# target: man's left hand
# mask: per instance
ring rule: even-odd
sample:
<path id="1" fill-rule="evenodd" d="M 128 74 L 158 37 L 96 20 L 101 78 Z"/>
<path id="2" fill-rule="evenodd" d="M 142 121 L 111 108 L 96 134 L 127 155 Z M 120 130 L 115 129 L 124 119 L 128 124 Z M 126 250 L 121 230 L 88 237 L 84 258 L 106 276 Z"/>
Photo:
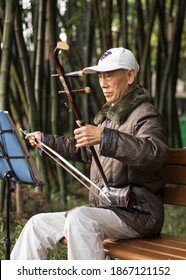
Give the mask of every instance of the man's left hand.
<path id="1" fill-rule="evenodd" d="M 76 142 L 76 147 L 79 147 L 92 146 L 100 143 L 101 134 L 103 130 L 103 128 L 94 126 L 92 125 L 87 125 L 83 126 L 74 130 L 75 140 L 76 138 L 77 144 Z"/>

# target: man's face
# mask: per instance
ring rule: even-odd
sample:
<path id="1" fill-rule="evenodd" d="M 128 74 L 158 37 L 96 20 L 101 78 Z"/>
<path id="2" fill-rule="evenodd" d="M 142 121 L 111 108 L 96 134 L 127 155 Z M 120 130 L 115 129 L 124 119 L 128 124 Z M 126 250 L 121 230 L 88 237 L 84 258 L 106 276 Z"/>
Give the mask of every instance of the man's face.
<path id="1" fill-rule="evenodd" d="M 119 69 L 120 70 L 116 70 L 107 72 L 98 72 L 99 82 L 102 89 L 107 102 L 112 103 L 113 103 L 117 102 L 120 97 L 128 90 L 129 85 L 133 82 L 134 78 L 134 72 L 133 70 L 129 70 Z"/>

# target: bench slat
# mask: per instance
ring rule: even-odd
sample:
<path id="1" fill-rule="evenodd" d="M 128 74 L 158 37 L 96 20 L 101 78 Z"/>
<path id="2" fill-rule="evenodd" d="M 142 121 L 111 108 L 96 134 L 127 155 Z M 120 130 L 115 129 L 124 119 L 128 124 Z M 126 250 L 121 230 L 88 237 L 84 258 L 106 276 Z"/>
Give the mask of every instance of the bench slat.
<path id="1" fill-rule="evenodd" d="M 186 256 L 181 256 L 180 252 L 175 255 L 171 254 L 173 253 L 171 251 L 170 254 L 166 253 L 163 251 L 159 251 L 159 252 L 151 250 L 146 250 L 145 247 L 139 248 L 135 246 L 128 246 L 127 244 L 123 245 L 122 245 L 118 243 L 114 244 L 108 243 L 104 246 L 106 247 L 105 250 L 106 254 L 114 258 L 129 260 L 185 260 L 186 258 Z"/>
<path id="2" fill-rule="evenodd" d="M 165 174 L 165 179 L 166 183 L 175 184 L 177 184 L 186 185 L 186 166 L 174 166 L 170 165 L 166 167 Z"/>
<path id="3" fill-rule="evenodd" d="M 181 187 L 177 188 L 171 187 L 166 187 L 166 188 L 162 195 L 162 199 L 165 205 L 166 204 L 177 205 L 182 206 L 186 206 L 186 187 Z"/>
<path id="4" fill-rule="evenodd" d="M 161 235 L 157 237 L 147 238 L 142 238 L 138 239 L 139 243 L 143 245 L 144 246 L 150 246 L 152 245 L 158 247 L 156 246 L 166 247 L 164 248 L 168 247 L 173 249 L 177 249 L 182 250 L 185 252 L 186 252 L 186 247 L 185 238 L 180 237 L 176 237 L 176 239 L 175 240 L 175 236 L 165 235 L 166 234 L 161 234 Z"/>
<path id="5" fill-rule="evenodd" d="M 147 238 L 136 239 L 124 240 L 114 241 L 107 238 L 104 242 L 104 247 L 108 255 L 116 258 L 125 259 L 137 260 L 148 259 L 156 259 L 163 260 L 168 259 L 172 260 L 177 259 L 182 260 L 186 259 L 186 244 L 183 238 L 178 237 L 178 238 L 174 236 L 169 238 L 168 236 L 164 238 L 164 235 L 160 235 L 162 236 L 145 239 Z"/>
<path id="6" fill-rule="evenodd" d="M 123 246 L 119 246 L 119 244 L 117 243 L 112 246 L 113 245 L 108 243 L 104 246 L 106 247 L 105 251 L 108 256 L 115 258 L 127 260 L 159 260 L 168 259 L 166 258 L 162 258 L 164 257 L 160 255 L 153 252 L 148 252 L 143 249 L 138 250 L 136 247 L 128 247 L 127 245 Z"/>
<path id="7" fill-rule="evenodd" d="M 167 161 L 170 164 L 182 165 L 186 165 L 186 149 L 172 148 L 172 150 L 171 148 L 168 156 Z"/>

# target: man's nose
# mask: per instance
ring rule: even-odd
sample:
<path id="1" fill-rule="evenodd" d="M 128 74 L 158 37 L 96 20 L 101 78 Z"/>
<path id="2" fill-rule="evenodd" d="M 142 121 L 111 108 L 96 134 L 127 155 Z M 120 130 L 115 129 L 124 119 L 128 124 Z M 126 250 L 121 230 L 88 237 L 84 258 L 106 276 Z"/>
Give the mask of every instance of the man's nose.
<path id="1" fill-rule="evenodd" d="M 99 81 L 101 88 L 104 88 L 108 86 L 107 79 L 105 77 L 101 77 Z"/>

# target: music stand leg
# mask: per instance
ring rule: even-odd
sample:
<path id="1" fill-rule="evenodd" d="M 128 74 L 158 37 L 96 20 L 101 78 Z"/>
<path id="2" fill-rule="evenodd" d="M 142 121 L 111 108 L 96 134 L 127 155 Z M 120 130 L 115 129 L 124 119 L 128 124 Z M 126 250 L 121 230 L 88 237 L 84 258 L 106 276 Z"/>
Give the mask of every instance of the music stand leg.
<path id="1" fill-rule="evenodd" d="M 10 260 L 11 240 L 10 237 L 10 216 L 11 198 L 11 192 L 15 191 L 13 190 L 15 189 L 11 188 L 11 184 L 10 179 L 15 176 L 14 172 L 10 170 L 11 171 L 9 171 L 5 173 L 3 178 L 6 180 L 6 235 L 5 239 L 6 247 L 6 260 Z"/>

